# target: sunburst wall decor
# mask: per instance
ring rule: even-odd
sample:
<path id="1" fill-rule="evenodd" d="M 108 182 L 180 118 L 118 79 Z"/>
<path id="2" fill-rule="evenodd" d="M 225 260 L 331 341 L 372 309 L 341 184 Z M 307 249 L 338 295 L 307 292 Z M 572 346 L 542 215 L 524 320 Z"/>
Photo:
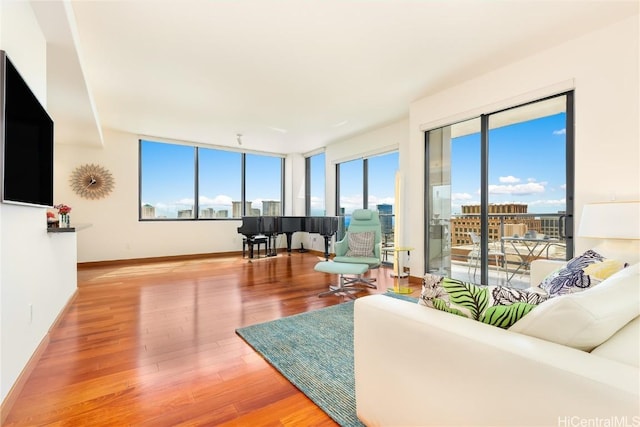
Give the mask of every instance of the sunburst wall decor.
<path id="1" fill-rule="evenodd" d="M 99 199 L 105 197 L 112 192 L 115 184 L 114 180 L 110 172 L 101 166 L 92 164 L 86 164 L 78 167 L 74 170 L 71 176 L 71 186 L 74 192 L 84 198 L 91 199 Z"/>

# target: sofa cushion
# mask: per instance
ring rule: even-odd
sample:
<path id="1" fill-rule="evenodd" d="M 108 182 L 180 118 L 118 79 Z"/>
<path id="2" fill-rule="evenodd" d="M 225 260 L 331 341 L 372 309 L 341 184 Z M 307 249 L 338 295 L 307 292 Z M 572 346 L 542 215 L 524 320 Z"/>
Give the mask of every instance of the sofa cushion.
<path id="1" fill-rule="evenodd" d="M 352 232 L 348 233 L 348 250 L 345 256 L 364 257 L 374 257 L 374 244 L 375 234 L 372 230 L 366 232 Z"/>
<path id="2" fill-rule="evenodd" d="M 538 286 L 548 293 L 552 297 L 581 291 L 596 285 L 618 271 L 627 266 L 624 262 L 612 259 L 608 259 L 593 250 L 589 250 L 584 253 L 568 261 L 566 265 L 547 276 Z"/>
<path id="3" fill-rule="evenodd" d="M 640 337 L 640 317 L 636 317 L 613 335 L 603 343 L 594 349 L 591 353 L 611 360 L 614 360 L 634 366 L 640 367 L 640 342 L 637 337 Z"/>
<path id="4" fill-rule="evenodd" d="M 528 315 L 516 322 L 509 330 L 582 350 L 589 351 L 601 344 L 634 318 L 640 314 L 640 306 L 639 302 L 640 292 L 638 266 L 634 265 L 613 275 L 598 285 L 583 292 L 565 294 L 548 299 Z"/>
<path id="5" fill-rule="evenodd" d="M 424 275 L 422 291 L 418 303 L 422 305 L 462 316 L 485 323 L 503 328 L 508 328 L 528 313 L 541 302 L 547 299 L 547 295 L 517 289 L 509 287 L 477 285 L 450 278 L 429 274 Z"/>

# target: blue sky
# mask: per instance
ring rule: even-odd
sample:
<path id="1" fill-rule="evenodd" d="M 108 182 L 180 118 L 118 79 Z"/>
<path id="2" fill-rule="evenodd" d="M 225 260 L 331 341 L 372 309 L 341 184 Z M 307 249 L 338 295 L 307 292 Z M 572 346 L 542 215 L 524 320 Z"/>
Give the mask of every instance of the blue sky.
<path id="1" fill-rule="evenodd" d="M 368 197 L 369 207 L 372 208 L 379 204 L 395 204 L 395 177 L 399 164 L 399 153 L 397 151 L 368 158 Z M 345 208 L 345 212 L 349 213 L 358 208 L 362 208 L 363 204 L 363 159 L 357 159 L 349 162 L 342 163 L 340 169 L 340 205 Z"/>
<path id="2" fill-rule="evenodd" d="M 191 209 L 194 202 L 194 147 L 142 141 L 143 154 L 142 175 L 143 180 L 141 200 L 143 204 L 150 204 L 156 207 L 156 216 L 164 215 L 170 218 L 176 218 L 175 212 L 180 209 Z M 241 153 L 237 152 L 202 148 L 199 151 L 199 203 L 201 208 L 211 207 L 216 210 L 227 209 L 231 216 L 231 201 L 240 201 L 241 191 Z M 280 157 L 247 154 L 247 200 L 254 201 L 254 207 L 261 207 L 262 200 L 280 200 Z"/>
<path id="3" fill-rule="evenodd" d="M 489 203 L 528 203 L 530 213 L 554 213 L 565 208 L 566 165 L 565 144 L 565 127 L 566 115 L 564 113 L 490 130 L 489 137 Z M 480 135 L 478 133 L 454 139 L 452 143 L 452 182 L 451 189 L 453 213 L 459 213 L 461 205 L 480 204 Z"/>

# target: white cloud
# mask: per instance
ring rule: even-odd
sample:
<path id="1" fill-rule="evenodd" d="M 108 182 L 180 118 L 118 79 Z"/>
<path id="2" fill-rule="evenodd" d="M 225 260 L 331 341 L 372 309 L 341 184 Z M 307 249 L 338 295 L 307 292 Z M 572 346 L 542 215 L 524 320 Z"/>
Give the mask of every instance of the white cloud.
<path id="1" fill-rule="evenodd" d="M 213 199 L 206 196 L 199 196 L 199 203 L 202 205 L 217 205 L 232 206 L 232 201 L 233 201 L 232 197 L 224 195 L 216 195 Z"/>
<path id="2" fill-rule="evenodd" d="M 474 197 L 471 194 L 467 193 L 452 193 L 451 196 L 451 200 L 470 200 Z"/>
<path id="3" fill-rule="evenodd" d="M 562 128 L 564 129 L 555 130 L 553 131 L 553 135 L 565 135 L 566 133 L 566 128 Z"/>
<path id="4" fill-rule="evenodd" d="M 566 190 L 566 184 L 562 184 L 561 186 L 560 184 L 560 188 L 564 190 Z"/>
<path id="5" fill-rule="evenodd" d="M 515 177 L 510 175 L 511 176 L 499 177 L 499 182 L 502 183 L 510 183 L 508 184 L 516 183 L 520 182 L 520 178 Z"/>
<path id="6" fill-rule="evenodd" d="M 357 209 L 362 208 L 363 202 L 362 195 L 358 195 L 354 196 L 342 196 L 340 199 L 340 206 L 344 208 L 348 212 L 354 210 L 352 209 Z"/>
<path id="7" fill-rule="evenodd" d="M 320 208 L 325 206 L 324 199 L 320 197 L 315 196 L 311 196 L 310 203 L 311 201 L 311 207 L 314 208 Z"/>
<path id="8" fill-rule="evenodd" d="M 193 207 L 194 203 L 194 199 L 190 198 L 184 198 L 179 200 L 174 204 L 179 205 L 187 205 L 187 207 Z"/>
<path id="9" fill-rule="evenodd" d="M 369 206 L 374 206 L 380 204 L 387 204 L 394 205 L 395 203 L 395 197 L 387 196 L 389 197 L 381 197 L 373 195 L 369 195 Z"/>
<path id="10" fill-rule="evenodd" d="M 561 199 L 557 199 L 537 200 L 526 203 L 529 205 L 540 205 L 565 206 L 566 204 L 566 200 L 567 199 L 563 198 Z"/>
<path id="11" fill-rule="evenodd" d="M 521 195 L 529 195 L 538 193 L 542 193 L 545 191 L 545 187 L 540 183 L 530 182 L 526 184 L 508 185 L 489 185 L 489 194 L 498 194 Z"/>

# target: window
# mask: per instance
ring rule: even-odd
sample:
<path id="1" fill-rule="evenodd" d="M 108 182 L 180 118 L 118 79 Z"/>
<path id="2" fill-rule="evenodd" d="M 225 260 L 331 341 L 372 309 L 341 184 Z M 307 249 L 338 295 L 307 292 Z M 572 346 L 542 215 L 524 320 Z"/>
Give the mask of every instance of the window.
<path id="1" fill-rule="evenodd" d="M 325 166 L 325 153 L 320 153 L 306 158 L 305 161 L 306 176 L 305 207 L 306 216 L 326 216 L 325 191 L 325 183 L 326 179 Z"/>
<path id="2" fill-rule="evenodd" d="M 337 167 L 337 180 L 339 199 L 338 210 L 337 214 L 349 218 L 354 210 L 364 208 L 363 202 L 364 198 L 364 180 L 363 176 L 364 164 L 364 159 L 358 159 L 338 164 Z"/>
<path id="3" fill-rule="evenodd" d="M 338 232 L 338 238 L 342 238 L 344 231 L 348 226 L 353 210 L 365 208 L 379 211 L 383 232 L 384 244 L 393 245 L 393 221 L 395 198 L 395 175 L 399 165 L 399 158 L 398 151 L 392 152 L 364 159 L 358 159 L 342 163 L 336 165 L 336 169 L 338 210 L 337 214 L 344 217 L 344 223 Z"/>
<path id="4" fill-rule="evenodd" d="M 395 177 L 399 164 L 399 154 L 396 150 L 395 152 L 389 153 L 373 157 L 367 159 L 368 209 L 377 210 L 379 213 L 382 229 L 383 243 L 386 247 L 393 244 L 394 240 L 395 190 Z"/>
<path id="5" fill-rule="evenodd" d="M 277 216 L 282 215 L 282 209 L 281 202 L 282 198 L 283 172 L 283 159 L 278 157 L 252 154 L 247 154 L 245 169 L 246 206 L 251 208 L 251 212 L 246 212 L 245 215 L 250 216 Z"/>
<path id="6" fill-rule="evenodd" d="M 238 218 L 244 215 L 281 215 L 282 209 L 284 162 L 283 158 L 276 156 L 245 154 L 239 152 L 140 140 L 139 157 L 140 174 L 139 183 L 140 207 L 139 216 L 140 220 L 182 220 Z"/>
<path id="7" fill-rule="evenodd" d="M 194 183 L 195 169 L 195 148 L 189 146 L 140 141 L 140 192 L 141 206 L 140 219 L 194 219 L 194 211 L 195 189 Z"/>
<path id="8" fill-rule="evenodd" d="M 199 218 L 222 218 L 239 217 L 239 209 L 234 210 L 234 201 L 238 207 L 241 199 L 241 176 L 242 154 L 238 152 L 227 151 L 214 149 L 198 148 L 198 167 Z"/>

